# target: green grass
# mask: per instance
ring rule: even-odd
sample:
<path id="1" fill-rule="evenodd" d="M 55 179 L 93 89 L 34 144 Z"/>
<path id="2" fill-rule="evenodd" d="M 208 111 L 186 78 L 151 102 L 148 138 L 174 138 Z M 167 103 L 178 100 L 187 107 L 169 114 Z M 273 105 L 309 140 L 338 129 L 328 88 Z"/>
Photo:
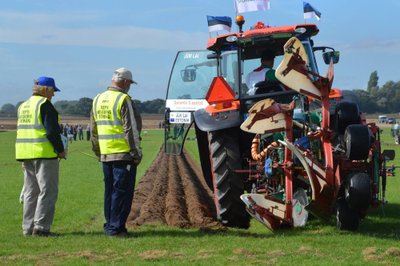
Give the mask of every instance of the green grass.
<path id="1" fill-rule="evenodd" d="M 14 161 L 14 150 L 15 132 L 0 133 L 0 203 L 0 264 L 13 265 L 53 264 L 58 265 L 116 264 L 129 265 L 260 265 L 268 264 L 291 265 L 329 265 L 348 264 L 355 265 L 400 264 L 400 250 L 399 246 L 400 230 L 400 177 L 389 177 L 387 194 L 388 204 L 371 211 L 368 217 L 362 222 L 358 231 L 354 233 L 337 231 L 333 224 L 324 224 L 316 219 L 311 219 L 306 227 L 292 230 L 283 230 L 273 233 L 257 222 L 253 220 L 249 230 L 232 229 L 184 229 L 162 226 L 141 226 L 134 230 L 136 237 L 127 239 L 117 239 L 104 236 L 102 231 L 103 217 L 102 211 L 103 201 L 103 189 L 102 174 L 99 162 L 85 154 L 92 154 L 88 142 L 75 142 L 70 145 L 70 152 L 67 160 L 61 162 L 59 199 L 57 203 L 53 231 L 61 234 L 61 237 L 49 238 L 23 237 L 21 231 L 22 205 L 17 201 L 23 182 L 20 162 Z M 148 130 L 143 136 L 144 158 L 138 170 L 138 177 L 142 175 L 159 151 L 163 139 L 161 130 Z M 392 148 L 393 141 L 390 137 L 388 131 L 384 131 L 382 138 L 385 143 L 384 148 Z M 196 155 L 196 141 L 187 141 L 186 146 L 189 153 Z M 399 145 L 395 149 L 400 158 Z M 400 165 L 397 158 L 394 164 Z"/>

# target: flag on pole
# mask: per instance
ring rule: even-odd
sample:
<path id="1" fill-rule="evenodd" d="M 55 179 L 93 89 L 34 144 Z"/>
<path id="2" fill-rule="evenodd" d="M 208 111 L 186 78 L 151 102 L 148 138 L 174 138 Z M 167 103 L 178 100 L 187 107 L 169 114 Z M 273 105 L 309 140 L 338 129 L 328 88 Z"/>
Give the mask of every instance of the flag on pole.
<path id="1" fill-rule="evenodd" d="M 263 10 L 269 10 L 270 8 L 270 4 L 269 0 L 235 0 L 235 5 L 236 13 L 240 13 L 256 11 Z"/>
<path id="2" fill-rule="evenodd" d="M 207 16 L 208 26 L 208 28 L 209 32 L 221 30 L 225 30 L 230 32 L 232 24 L 232 20 L 230 17 L 226 16 Z"/>
<path id="3" fill-rule="evenodd" d="M 321 18 L 321 12 L 320 12 L 308 3 L 307 2 L 303 2 L 304 18 L 305 19 L 312 19 L 310 18 L 314 17 L 318 20 L 322 19 Z"/>

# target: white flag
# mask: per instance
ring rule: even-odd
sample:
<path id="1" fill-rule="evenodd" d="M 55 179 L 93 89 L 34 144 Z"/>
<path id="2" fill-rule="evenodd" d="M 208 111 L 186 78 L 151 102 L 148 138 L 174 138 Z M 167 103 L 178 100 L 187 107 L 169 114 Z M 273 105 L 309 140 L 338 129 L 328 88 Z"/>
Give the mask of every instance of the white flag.
<path id="1" fill-rule="evenodd" d="M 235 3 L 236 13 L 240 13 L 256 11 L 263 10 L 268 10 L 270 9 L 270 5 L 269 0 L 235 0 Z"/>

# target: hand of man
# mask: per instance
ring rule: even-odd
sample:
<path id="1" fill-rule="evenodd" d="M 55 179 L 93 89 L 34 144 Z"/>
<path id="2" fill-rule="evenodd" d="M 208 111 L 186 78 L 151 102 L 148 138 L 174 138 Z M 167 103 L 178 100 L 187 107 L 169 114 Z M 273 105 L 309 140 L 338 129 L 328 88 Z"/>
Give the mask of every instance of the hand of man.
<path id="1" fill-rule="evenodd" d="M 133 159 L 133 161 L 136 166 L 140 164 L 141 160 L 139 159 Z"/>
<path id="2" fill-rule="evenodd" d="M 66 159 L 66 154 L 64 150 L 63 152 L 59 153 L 58 154 L 58 158 L 62 159 Z"/>

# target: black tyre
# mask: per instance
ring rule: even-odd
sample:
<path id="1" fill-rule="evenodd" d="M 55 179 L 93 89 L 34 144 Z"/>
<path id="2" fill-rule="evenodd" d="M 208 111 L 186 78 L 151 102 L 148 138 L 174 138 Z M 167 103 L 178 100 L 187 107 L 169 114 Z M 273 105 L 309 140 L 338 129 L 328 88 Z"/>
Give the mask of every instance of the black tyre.
<path id="1" fill-rule="evenodd" d="M 199 152 L 199 156 L 202 170 L 205 181 L 210 190 L 213 191 L 213 182 L 211 166 L 209 149 L 207 132 L 201 131 L 198 127 L 196 123 L 195 125 L 195 129 L 198 148 Z"/>
<path id="2" fill-rule="evenodd" d="M 349 207 L 345 199 L 343 198 L 339 198 L 336 204 L 336 225 L 337 229 L 342 230 L 354 231 L 357 230 L 358 226 L 359 226 L 360 218 L 357 212 Z"/>
<path id="3" fill-rule="evenodd" d="M 368 126 L 359 124 L 348 125 L 345 131 L 344 136 L 346 152 L 346 158 L 352 160 L 364 160 L 368 158 L 370 148 L 371 144 L 371 137 L 370 132 Z"/>
<path id="4" fill-rule="evenodd" d="M 339 102 L 336 107 L 335 110 L 334 126 L 334 130 L 340 134 L 343 134 L 347 126 L 353 124 L 359 124 L 360 120 L 359 109 L 357 104 L 352 102 Z"/>
<path id="5" fill-rule="evenodd" d="M 250 217 L 246 211 L 245 204 L 241 201 L 240 197 L 244 192 L 244 179 L 234 171 L 241 168 L 241 164 L 239 144 L 239 136 L 238 129 L 232 128 L 222 130 L 210 132 L 208 136 L 210 148 L 211 162 L 213 175 L 214 193 L 218 218 L 223 225 L 231 227 L 247 228 L 249 227 Z"/>
<path id="6" fill-rule="evenodd" d="M 371 180 L 368 174 L 364 173 L 355 173 L 348 177 L 348 180 L 346 180 L 345 191 L 345 198 L 347 202 L 349 207 L 355 210 L 360 210 L 368 208 L 371 202 Z"/>

